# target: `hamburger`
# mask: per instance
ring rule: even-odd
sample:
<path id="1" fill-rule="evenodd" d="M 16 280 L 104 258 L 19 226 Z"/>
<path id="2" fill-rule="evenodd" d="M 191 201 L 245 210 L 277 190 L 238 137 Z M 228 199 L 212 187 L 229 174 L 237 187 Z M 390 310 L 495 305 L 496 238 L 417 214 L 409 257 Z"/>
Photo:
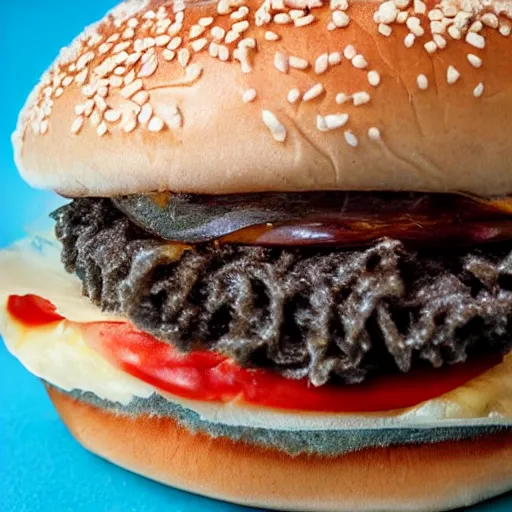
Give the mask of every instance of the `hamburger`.
<path id="1" fill-rule="evenodd" d="M 123 3 L 64 49 L 27 101 L 13 139 L 17 164 L 28 184 L 59 193 L 70 201 L 53 213 L 54 234 L 32 236 L 0 254 L 1 332 L 10 351 L 43 382 L 64 423 L 85 448 L 121 466 L 171 486 L 236 503 L 299 511 L 442 510 L 469 505 L 512 488 L 512 185 L 512 72 L 512 2 L 456 1 L 262 0 L 205 2 L 133 1 Z"/>

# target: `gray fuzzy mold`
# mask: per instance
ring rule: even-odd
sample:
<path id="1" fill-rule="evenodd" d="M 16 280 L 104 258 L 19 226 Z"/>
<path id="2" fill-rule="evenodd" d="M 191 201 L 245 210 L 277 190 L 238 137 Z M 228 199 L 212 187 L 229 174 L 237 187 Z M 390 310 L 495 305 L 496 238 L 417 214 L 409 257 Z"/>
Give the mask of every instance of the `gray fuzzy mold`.
<path id="1" fill-rule="evenodd" d="M 92 393 L 75 390 L 68 393 L 45 382 L 47 387 L 52 387 L 73 398 L 116 414 L 129 416 L 146 415 L 160 417 L 170 417 L 191 431 L 205 433 L 214 438 L 222 437 L 249 444 L 278 449 L 293 456 L 302 454 L 326 456 L 336 456 L 367 448 L 409 444 L 435 443 L 452 440 L 462 440 L 475 438 L 503 431 L 512 428 L 512 426 L 487 426 L 387 429 L 367 429 L 330 431 L 291 431 L 231 426 L 214 423 L 204 420 L 195 412 L 187 409 L 156 394 L 147 399 L 134 398 L 128 406 L 101 399 Z"/>

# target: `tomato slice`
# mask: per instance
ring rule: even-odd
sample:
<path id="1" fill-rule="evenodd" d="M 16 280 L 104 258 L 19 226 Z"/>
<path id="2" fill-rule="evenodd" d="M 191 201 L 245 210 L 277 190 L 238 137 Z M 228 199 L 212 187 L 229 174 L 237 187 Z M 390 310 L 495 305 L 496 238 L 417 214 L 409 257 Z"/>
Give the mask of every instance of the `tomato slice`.
<path id="1" fill-rule="evenodd" d="M 63 317 L 56 313 L 56 308 L 52 303 L 36 295 L 26 295 L 22 296 L 12 295 L 8 299 L 7 308 L 11 315 L 27 326 L 35 327 L 63 320 Z"/>
<path id="2" fill-rule="evenodd" d="M 243 368 L 224 356 L 210 351 L 197 351 L 185 354 L 126 323 L 101 322 L 86 324 L 80 324 L 86 343 L 114 366 L 143 381 L 163 391 L 185 398 L 204 401 L 226 402 L 237 399 L 249 404 L 281 409 L 317 412 L 375 412 L 406 408 L 437 397 L 465 384 L 501 362 L 503 357 L 495 355 L 439 369 L 416 370 L 407 374 L 396 374 L 379 376 L 360 385 L 313 387 L 306 379 L 291 380 L 269 370 Z M 13 297 L 8 300 L 9 313 L 25 325 L 34 326 L 62 319 L 48 301 L 35 296 Z"/>
<path id="3" fill-rule="evenodd" d="M 224 402 L 239 398 L 250 404 L 283 409 L 324 412 L 372 412 L 406 408 L 449 392 L 471 380 L 502 361 L 500 355 L 440 369 L 428 369 L 407 374 L 395 374 L 378 377 L 359 385 L 343 386 L 328 385 L 316 388 L 306 380 L 290 380 L 268 370 L 241 368 L 231 360 L 221 355 L 204 351 L 185 354 L 126 323 L 97 323 L 82 326 L 86 342 L 115 366 L 140 379 L 162 390 L 181 397 L 205 401 L 217 401 Z"/>

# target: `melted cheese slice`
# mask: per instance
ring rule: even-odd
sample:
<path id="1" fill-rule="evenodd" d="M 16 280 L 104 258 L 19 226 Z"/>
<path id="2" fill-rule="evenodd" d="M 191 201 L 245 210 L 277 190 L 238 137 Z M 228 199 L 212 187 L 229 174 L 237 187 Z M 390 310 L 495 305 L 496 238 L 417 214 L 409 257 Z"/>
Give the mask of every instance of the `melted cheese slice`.
<path id="1" fill-rule="evenodd" d="M 502 363 L 465 385 L 436 399 L 430 400 L 405 410 L 358 415 L 338 413 L 320 413 L 287 411 L 253 406 L 234 400 L 225 404 L 190 400 L 166 394 L 114 367 L 86 345 L 80 329 L 73 323 L 108 320 L 113 318 L 105 315 L 80 294 L 80 281 L 64 271 L 59 260 L 59 246 L 53 240 L 36 239 L 17 244 L 0 255 L 0 330 L 10 351 L 32 373 L 67 391 L 76 389 L 92 392 L 101 398 L 128 405 L 134 397 L 148 398 L 154 393 L 161 393 L 168 399 L 196 412 L 205 420 L 226 425 L 256 427 L 283 430 L 320 430 L 364 428 L 392 428 L 512 424 L 512 353 Z M 69 319 L 49 325 L 28 328 L 11 317 L 6 309 L 6 299 L 11 294 L 29 294 L 38 294 L 54 303 L 59 313 Z"/>

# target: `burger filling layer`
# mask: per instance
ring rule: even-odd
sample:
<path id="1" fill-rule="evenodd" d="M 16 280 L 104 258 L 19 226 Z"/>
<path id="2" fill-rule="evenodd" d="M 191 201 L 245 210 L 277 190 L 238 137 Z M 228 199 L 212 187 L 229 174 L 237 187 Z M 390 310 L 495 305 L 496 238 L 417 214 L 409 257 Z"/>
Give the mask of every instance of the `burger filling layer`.
<path id="1" fill-rule="evenodd" d="M 182 352 L 207 351 L 223 355 L 243 368 L 264 368 L 290 379 L 306 379 L 315 386 L 360 383 L 376 375 L 406 372 L 476 360 L 485 355 L 506 353 L 511 347 L 512 289 L 512 244 L 508 242 L 489 244 L 484 248 L 444 249 L 411 248 L 402 241 L 390 237 L 373 240 L 360 248 L 284 247 L 230 244 L 209 241 L 193 244 L 168 241 L 126 213 L 108 199 L 76 199 L 55 213 L 57 236 L 63 246 L 62 258 L 67 271 L 75 273 L 83 282 L 83 293 L 106 312 L 125 317 L 137 328 Z"/>

